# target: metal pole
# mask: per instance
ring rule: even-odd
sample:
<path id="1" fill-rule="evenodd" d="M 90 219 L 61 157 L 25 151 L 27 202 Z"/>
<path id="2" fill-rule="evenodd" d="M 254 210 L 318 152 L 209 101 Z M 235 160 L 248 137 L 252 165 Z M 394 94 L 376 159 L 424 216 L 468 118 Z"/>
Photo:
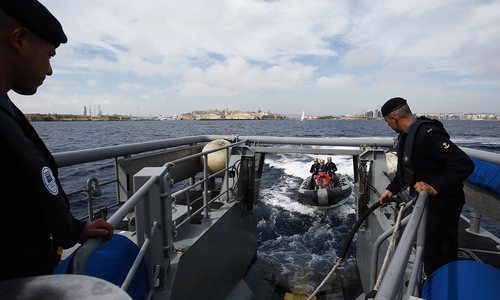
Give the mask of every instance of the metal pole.
<path id="1" fill-rule="evenodd" d="M 392 235 L 393 231 L 393 227 L 392 227 L 386 231 L 379 236 L 376 240 L 372 249 L 372 253 L 370 279 L 370 287 L 373 288 L 375 284 L 378 270 L 378 258 L 381 244 L 389 237 Z M 405 227 L 409 220 L 410 216 L 406 216 L 401 222 L 401 227 Z"/>
<path id="2" fill-rule="evenodd" d="M 94 213 L 93 206 L 93 196 L 100 196 L 101 194 L 100 188 L 99 185 L 97 178 L 93 177 L 89 177 L 86 182 L 85 188 L 84 189 L 86 193 L 87 191 L 88 197 L 87 201 L 88 207 L 88 220 L 90 223 L 93 219 L 93 211 Z"/>
<path id="3" fill-rule="evenodd" d="M 203 198 L 205 210 L 205 219 L 208 219 L 209 217 L 209 207 L 208 203 L 209 199 L 208 190 L 208 183 L 207 179 L 208 175 L 208 154 L 205 154 L 204 157 L 204 166 L 203 170 L 204 182 L 204 187 Z"/>
<path id="4" fill-rule="evenodd" d="M 479 234 L 480 230 L 480 228 L 481 214 L 478 213 L 474 211 L 472 211 L 470 217 L 470 225 L 468 230 L 470 233 Z"/>
<path id="5" fill-rule="evenodd" d="M 425 239 L 427 216 L 427 212 L 428 208 L 425 206 L 417 236 L 416 251 L 415 258 L 407 289 L 406 294 L 406 298 L 412 296 L 415 289 L 417 285 L 417 281 L 421 274 L 422 264 L 422 258 L 425 247 Z"/>
<path id="6" fill-rule="evenodd" d="M 401 284 L 402 286 L 403 275 L 407 265 L 409 256 L 415 240 L 424 210 L 427 204 L 428 196 L 427 192 L 420 192 L 420 193 L 413 211 L 408 224 L 405 229 L 398 246 L 394 254 L 393 258 L 383 279 L 379 290 L 375 298 L 377 300 L 381 299 L 388 300 L 395 299 L 400 290 Z"/>
<path id="7" fill-rule="evenodd" d="M 88 211 L 88 221 L 89 223 L 93 221 L 93 200 L 92 193 L 91 191 L 87 191 L 88 199 L 87 197 Z"/>
<path id="8" fill-rule="evenodd" d="M 225 174 L 226 178 L 226 202 L 229 202 L 229 198 L 230 196 L 229 191 L 230 193 L 229 182 L 229 173 L 230 175 L 229 169 L 229 165 L 230 155 L 229 148 L 227 148 L 226 151 L 226 162 L 225 166 L 226 170 Z"/>

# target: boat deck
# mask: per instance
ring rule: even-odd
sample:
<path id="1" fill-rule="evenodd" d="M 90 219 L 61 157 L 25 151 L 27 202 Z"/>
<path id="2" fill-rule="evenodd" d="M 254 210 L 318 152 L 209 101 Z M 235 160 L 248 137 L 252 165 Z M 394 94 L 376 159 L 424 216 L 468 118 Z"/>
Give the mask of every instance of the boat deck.
<path id="1" fill-rule="evenodd" d="M 462 215 L 459 224 L 459 259 L 469 260 L 473 260 L 491 265 L 497 268 L 500 268 L 500 239 L 489 232 L 481 228 L 479 235 L 468 231 L 470 221 Z"/>

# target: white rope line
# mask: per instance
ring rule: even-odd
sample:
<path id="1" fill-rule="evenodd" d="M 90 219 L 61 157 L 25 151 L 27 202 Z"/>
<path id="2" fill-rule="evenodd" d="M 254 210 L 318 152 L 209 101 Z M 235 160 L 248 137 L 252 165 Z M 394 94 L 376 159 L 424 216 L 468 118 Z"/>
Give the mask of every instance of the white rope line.
<path id="1" fill-rule="evenodd" d="M 378 290 L 382 281 L 389 262 L 389 258 L 392 254 L 394 252 L 396 241 L 399 235 L 399 232 L 402 214 L 403 210 L 405 206 L 403 202 L 400 208 L 394 228 L 392 236 L 383 263 L 379 274 L 375 285 L 373 289 L 374 290 Z"/>
<path id="2" fill-rule="evenodd" d="M 308 298 L 308 300 L 311 300 L 319 291 L 330 278 L 334 273 L 340 264 L 342 260 L 340 257 L 337 262 L 332 269 L 325 278 L 315 290 Z"/>
<path id="3" fill-rule="evenodd" d="M 385 256 L 383 264 L 375 285 L 374 290 L 378 290 L 380 285 L 389 261 L 390 254 L 394 251 L 397 238 L 398 238 L 402 215 L 403 210 L 405 206 L 404 201 L 401 205 L 394 227 L 393 232 L 388 249 Z M 326 283 L 334 273 L 339 266 L 343 259 L 339 258 L 335 265 L 320 284 L 313 292 L 308 298 L 308 300 L 312 300 L 312 299 Z"/>

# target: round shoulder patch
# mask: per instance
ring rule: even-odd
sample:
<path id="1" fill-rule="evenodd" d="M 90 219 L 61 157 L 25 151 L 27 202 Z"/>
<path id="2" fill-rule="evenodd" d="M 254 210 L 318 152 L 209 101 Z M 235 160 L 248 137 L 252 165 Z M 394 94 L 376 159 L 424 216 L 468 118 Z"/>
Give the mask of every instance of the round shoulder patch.
<path id="1" fill-rule="evenodd" d="M 57 195 L 59 191 L 58 188 L 55 178 L 50 168 L 46 166 L 42 168 L 42 180 L 45 186 L 49 192 L 53 195 Z"/>

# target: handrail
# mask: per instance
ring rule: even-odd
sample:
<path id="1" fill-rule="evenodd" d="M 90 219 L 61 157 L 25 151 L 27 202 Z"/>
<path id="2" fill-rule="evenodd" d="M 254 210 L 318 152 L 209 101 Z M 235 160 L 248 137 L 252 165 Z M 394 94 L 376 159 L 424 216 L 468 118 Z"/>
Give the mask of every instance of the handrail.
<path id="1" fill-rule="evenodd" d="M 207 177 L 207 179 L 201 179 L 194 183 L 184 188 L 173 193 L 172 192 L 172 197 L 176 198 L 178 196 L 194 188 L 195 187 L 200 185 L 206 182 L 207 180 L 217 176 L 218 175 L 223 172 L 224 172 L 230 168 L 226 168 L 228 169 L 223 169 Z"/>
<path id="2" fill-rule="evenodd" d="M 279 144 L 302 145 L 338 146 L 356 146 L 356 147 L 368 145 L 376 147 L 378 146 L 382 146 L 386 147 L 393 146 L 393 138 L 389 137 L 377 137 L 365 138 L 347 137 L 325 138 L 299 137 L 284 137 L 262 136 L 238 136 L 239 139 L 243 139 L 253 143 L 266 144 Z"/>
<path id="3" fill-rule="evenodd" d="M 70 192 L 69 192 L 64 193 L 68 196 L 85 192 L 85 187 L 77 190 L 74 190 Z M 118 182 L 116 178 L 103 182 L 104 183 L 99 183 L 99 186 L 105 186 L 110 184 Z"/>
<path id="4" fill-rule="evenodd" d="M 139 153 L 157 150 L 172 147 L 201 142 L 208 142 L 216 138 L 228 138 L 223 136 L 211 136 L 202 135 L 198 136 L 193 136 L 178 138 L 171 138 L 163 140 L 159 140 L 146 142 L 126 144 L 113 146 L 104 147 L 81 150 L 64 152 L 57 153 L 53 155 L 58 166 L 61 167 L 107 159 Z"/>
<path id="5" fill-rule="evenodd" d="M 421 275 L 423 255 L 425 246 L 425 238 L 427 222 L 427 214 L 428 206 L 426 206 L 423 213 L 420 226 L 417 234 L 416 251 L 414 263 L 412 271 L 410 277 L 406 293 L 409 299 L 409 295 L 420 296 L 414 294 L 417 287 L 417 283 Z"/>
<path id="6" fill-rule="evenodd" d="M 380 247 L 382 243 L 393 234 L 394 231 L 392 226 L 391 228 L 382 233 L 376 240 L 373 245 L 371 258 L 370 284 L 370 288 L 374 288 L 377 276 L 378 262 L 378 256 L 380 251 Z M 408 222 L 409 222 L 410 216 L 406 216 L 401 222 L 401 223 L 400 227 L 405 228 Z"/>
<path id="7" fill-rule="evenodd" d="M 175 164 L 178 164 L 185 161 L 191 160 L 191 159 L 203 156 L 229 148 L 241 145 L 242 144 L 246 143 L 246 139 L 241 141 L 232 143 L 228 145 L 222 146 L 214 149 L 208 150 L 207 150 L 177 159 L 171 161 L 164 164 L 163 166 L 166 167 L 175 167 Z"/>
<path id="8" fill-rule="evenodd" d="M 199 153 L 177 160 L 177 162 L 202 156 L 206 156 L 210 153 L 245 143 L 264 144 L 318 145 L 327 146 L 387 147 L 392 146 L 392 138 L 308 138 L 286 137 L 254 136 L 230 136 L 203 135 L 180 138 L 175 138 L 164 140 L 91 149 L 58 153 L 54 155 L 58 165 L 60 167 L 106 159 L 129 155 L 144 152 L 190 144 L 205 142 L 221 138 L 232 140 L 232 144 L 208 151 Z M 396 286 L 404 271 L 403 261 L 406 265 L 411 250 L 412 244 L 415 240 L 416 230 L 421 222 L 428 193 L 420 193 L 417 203 L 406 228 L 378 293 L 377 299 L 392 299 L 400 286 Z M 158 177 L 152 177 L 116 212 L 108 220 L 115 228 L 122 219 L 139 203 Z M 84 274 L 85 265 L 90 256 L 103 241 L 99 239 L 91 239 L 84 244 L 75 254 L 71 267 L 75 274 Z M 467 154 L 489 162 L 500 164 L 500 154 L 461 147 Z M 417 250 L 417 254 L 423 250 L 422 245 Z M 204 180 L 211 177 L 205 176 Z M 227 165 L 224 171 L 228 170 Z M 211 198 L 210 202 L 215 201 Z"/>
<path id="9" fill-rule="evenodd" d="M 464 147 L 459 147 L 468 155 L 474 157 L 481 160 L 486 161 L 500 165 L 500 154 L 498 153 L 487 152 L 485 151 L 475 149 Z"/>
<path id="10" fill-rule="evenodd" d="M 419 229 L 420 224 L 428 201 L 428 192 L 420 192 L 409 221 L 405 229 L 389 266 L 383 279 L 380 287 L 375 298 L 377 300 L 389 300 L 396 299 L 396 297 L 399 293 L 402 286 L 402 280 L 404 272 L 405 272 L 410 254 Z"/>
<path id="11" fill-rule="evenodd" d="M 254 143 L 290 144 L 301 145 L 345 146 L 360 146 L 364 145 L 381 146 L 393 146 L 393 138 L 347 138 L 324 138 L 292 137 L 254 136 L 235 136 L 213 135 L 199 135 L 179 138 L 172 138 L 160 140 L 111 146 L 64 152 L 54 153 L 53 155 L 58 167 L 61 167 L 107 159 L 139 153 L 190 144 L 204 142 L 208 142 L 217 139 L 226 139 L 234 142 L 247 140 Z"/>
<path id="12" fill-rule="evenodd" d="M 339 146 L 368 146 L 393 147 L 393 138 L 389 137 L 357 138 L 342 137 L 340 138 L 321 138 L 297 137 L 248 136 L 199 135 L 179 138 L 172 138 L 147 142 L 135 143 L 104 147 L 73 151 L 62 152 L 53 154 L 58 167 L 62 167 L 112 158 L 171 147 L 203 142 L 208 142 L 217 139 L 226 139 L 234 142 L 244 140 L 257 144 L 281 144 L 304 145 Z M 485 161 L 500 164 L 500 154 L 464 147 L 459 147 L 469 155 Z"/>
<path id="13" fill-rule="evenodd" d="M 210 204 L 220 198 L 222 195 L 227 194 L 229 193 L 229 189 L 228 190 L 227 188 L 225 192 L 220 194 L 215 197 L 210 199 L 207 204 Z M 179 228 L 190 220 L 191 219 L 187 218 L 185 219 L 175 226 L 177 230 Z M 201 212 L 205 207 L 205 205 L 201 206 L 203 207 L 198 208 L 195 212 L 191 212 L 191 215 L 195 215 Z M 195 202 L 198 201 L 202 200 L 203 197 L 200 197 L 196 199 Z"/>
<path id="14" fill-rule="evenodd" d="M 132 195 L 107 221 L 114 227 L 118 225 L 120 221 L 124 219 L 129 212 L 133 210 L 136 205 L 143 199 L 153 185 L 158 181 L 159 176 L 152 177 Z M 84 274 L 86 265 L 90 257 L 94 252 L 102 243 L 102 239 L 95 238 L 87 241 L 76 251 L 71 264 L 70 272 L 76 274 Z M 166 169 L 165 173 L 174 166 L 173 162 L 181 162 L 185 160 L 203 156 L 207 157 L 211 153 L 219 151 L 245 143 L 245 141 L 241 141 L 207 151 L 204 151 L 187 157 L 175 160 L 164 165 Z M 193 185 L 195 186 L 201 182 L 206 182 L 210 178 L 228 169 L 224 169 L 210 176 L 206 177 Z M 161 178 L 168 175 L 162 173 Z M 205 203 L 204 208 L 208 206 L 208 203 Z"/>
<path id="15" fill-rule="evenodd" d="M 151 241 L 151 239 L 150 238 L 146 238 L 143 244 L 138 253 L 136 258 L 133 263 L 126 277 L 121 286 L 123 290 L 127 291 L 138 269 L 142 259 L 144 256 L 148 248 Z M 155 234 L 159 224 L 157 221 L 153 221 L 153 226 L 151 230 L 151 237 Z"/>
<path id="16" fill-rule="evenodd" d="M 370 288 L 372 288 L 375 284 L 376 279 L 377 275 L 376 276 L 378 265 L 378 257 L 381 244 L 390 236 L 392 235 L 393 231 L 393 226 L 391 228 L 382 233 L 375 241 L 373 245 L 372 252 L 370 279 Z M 413 200 L 408 201 L 403 211 L 404 212 L 410 208 L 411 208 L 413 204 L 416 200 L 416 198 L 411 199 Z M 401 227 L 405 227 L 408 222 L 410 218 L 410 215 L 404 218 L 401 222 Z"/>
<path id="17" fill-rule="evenodd" d="M 132 195 L 128 201 L 124 203 L 120 209 L 113 214 L 107 221 L 115 228 L 123 218 L 124 219 L 128 213 L 132 210 L 139 201 L 141 201 L 151 187 L 159 179 L 155 177 L 151 177 L 137 192 Z M 90 257 L 98 247 L 102 244 L 103 240 L 100 238 L 93 238 L 88 240 L 76 251 L 71 264 L 71 273 L 76 274 L 84 274 L 86 265 Z"/>

